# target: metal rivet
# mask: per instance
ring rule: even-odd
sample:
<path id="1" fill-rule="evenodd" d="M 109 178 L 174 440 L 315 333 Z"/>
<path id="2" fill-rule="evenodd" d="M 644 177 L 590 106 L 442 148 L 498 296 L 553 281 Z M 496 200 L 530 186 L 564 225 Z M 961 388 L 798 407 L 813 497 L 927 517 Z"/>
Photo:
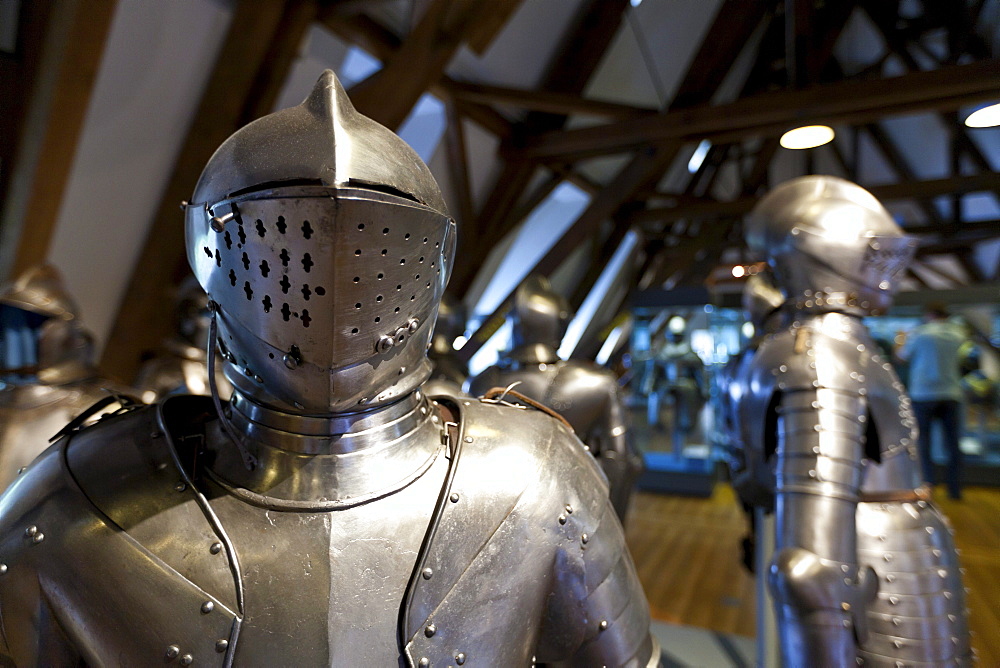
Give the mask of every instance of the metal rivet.
<path id="1" fill-rule="evenodd" d="M 210 550 L 211 554 L 215 555 L 220 553 L 222 549 L 222 544 L 218 542 L 211 544 Z"/>
<path id="2" fill-rule="evenodd" d="M 214 610 L 214 603 L 211 601 L 205 601 L 201 606 L 201 612 L 204 614 L 208 614 Z"/>
<path id="3" fill-rule="evenodd" d="M 433 571 L 434 570 L 429 567 L 425 568 L 424 568 L 422 572 L 422 577 L 426 580 L 430 580 L 433 575 Z"/>
<path id="4" fill-rule="evenodd" d="M 850 611 L 851 607 L 850 603 L 845 602 L 841 602 L 841 607 L 843 611 Z"/>
<path id="5" fill-rule="evenodd" d="M 37 544 L 43 541 L 45 537 L 46 536 L 42 533 L 40 532 L 38 533 L 32 537 L 32 542 L 33 544 Z"/>
<path id="6" fill-rule="evenodd" d="M 892 620 L 893 625 L 898 626 L 900 625 L 901 621 L 898 617 L 893 617 Z"/>
<path id="7" fill-rule="evenodd" d="M 157 439 L 161 437 L 162 436 L 162 432 L 154 430 L 155 431 L 151 432 L 150 437 L 152 439 Z"/>
<path id="8" fill-rule="evenodd" d="M 179 483 L 175 484 L 174 488 L 177 492 L 181 492 L 185 491 L 187 487 L 186 483 L 182 482 L 177 482 Z"/>
<path id="9" fill-rule="evenodd" d="M 436 631 L 436 626 L 432 623 L 425 627 L 424 632 L 426 637 L 430 638 L 435 635 Z"/>
<path id="10" fill-rule="evenodd" d="M 421 657 L 418 662 L 418 666 L 420 666 L 420 668 L 426 668 L 431 665 L 430 664 L 430 660 L 426 657 Z"/>
<path id="11" fill-rule="evenodd" d="M 565 507 L 566 512 L 572 514 L 574 511 L 573 506 L 569 504 L 568 503 Z"/>
<path id="12" fill-rule="evenodd" d="M 895 605 L 898 604 L 899 599 L 895 596 L 889 596 L 889 601 L 891 605 Z"/>
<path id="13" fill-rule="evenodd" d="M 292 355 L 290 353 L 286 353 L 282 358 L 285 366 L 289 369 L 293 369 L 297 368 L 299 363 L 297 359 Z"/>
<path id="14" fill-rule="evenodd" d="M 7 573 L 8 569 L 8 568 L 6 564 L 0 564 L 0 575 L 3 575 Z"/>
<path id="15" fill-rule="evenodd" d="M 472 438 L 474 437 L 468 436 L 464 439 L 466 443 L 471 443 L 475 440 Z"/>
<path id="16" fill-rule="evenodd" d="M 31 537 L 37 534 L 38 531 L 37 526 L 33 525 L 26 528 L 25 533 L 26 537 Z"/>
<path id="17" fill-rule="evenodd" d="M 415 319 L 411 319 L 407 324 L 407 328 L 410 333 L 415 333 L 419 327 L 419 320 Z"/>
<path id="18" fill-rule="evenodd" d="M 452 503 L 456 503 L 460 500 L 460 496 L 457 492 L 453 492 L 450 496 L 449 498 Z"/>
<path id="19" fill-rule="evenodd" d="M 455 655 L 456 664 L 460 665 L 464 665 L 464 664 L 466 660 L 466 656 L 464 653 L 460 652 Z"/>
<path id="20" fill-rule="evenodd" d="M 226 651 L 228 647 L 228 640 L 224 639 L 219 639 L 215 644 L 215 648 L 216 652 L 221 653 Z"/>
<path id="21" fill-rule="evenodd" d="M 180 659 L 180 664 L 186 666 L 193 664 L 193 656 L 190 654 L 184 654 Z"/>
<path id="22" fill-rule="evenodd" d="M 898 640 L 894 640 L 893 643 L 894 647 L 897 648 L 897 649 L 902 647 L 902 642 Z"/>
<path id="23" fill-rule="evenodd" d="M 21 475 L 22 474 L 26 471 L 27 467 L 25 466 L 21 467 L 20 467 L 17 472 L 17 475 Z"/>
<path id="24" fill-rule="evenodd" d="M 602 620 L 599 624 L 599 631 L 603 631 L 607 630 L 608 626 L 608 621 L 606 620 Z"/>
<path id="25" fill-rule="evenodd" d="M 581 540 L 583 544 L 587 544 L 589 541 L 589 535 L 586 533 L 584 533 L 581 538 Z"/>
<path id="26" fill-rule="evenodd" d="M 566 524 L 567 520 L 567 516 L 565 514 L 561 514 L 558 518 L 559 524 L 563 525 Z"/>
<path id="27" fill-rule="evenodd" d="M 395 342 L 394 338 L 390 336 L 386 335 L 382 335 L 379 339 L 376 344 L 376 350 L 380 353 L 384 353 L 390 350 L 393 346 Z"/>
<path id="28" fill-rule="evenodd" d="M 166 653 L 166 658 L 173 659 L 180 655 L 180 648 L 176 645 L 172 645 L 167 648 Z"/>

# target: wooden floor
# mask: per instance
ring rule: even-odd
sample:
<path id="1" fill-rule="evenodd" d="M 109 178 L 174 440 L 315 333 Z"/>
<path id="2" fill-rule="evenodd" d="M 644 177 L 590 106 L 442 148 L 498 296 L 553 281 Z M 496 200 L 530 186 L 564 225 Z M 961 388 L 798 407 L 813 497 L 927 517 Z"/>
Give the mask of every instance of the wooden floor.
<path id="1" fill-rule="evenodd" d="M 742 567 L 740 541 L 747 529 L 747 523 L 730 487 L 720 482 L 711 498 L 703 499 L 643 493 L 638 493 L 629 512 L 626 532 L 629 545 L 655 619 L 728 633 L 755 636 L 755 594 L 753 577 Z M 950 501 L 940 487 L 935 492 L 935 499 L 954 527 L 968 593 L 973 646 L 978 653 L 980 666 L 1000 666 L 1000 488 L 968 488 L 961 502 Z"/>

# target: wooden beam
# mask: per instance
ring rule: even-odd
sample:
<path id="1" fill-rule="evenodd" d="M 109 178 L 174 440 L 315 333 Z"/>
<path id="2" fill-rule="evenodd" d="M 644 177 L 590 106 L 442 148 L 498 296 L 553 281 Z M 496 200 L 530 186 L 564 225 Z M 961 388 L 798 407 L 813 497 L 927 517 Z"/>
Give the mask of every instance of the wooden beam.
<path id="1" fill-rule="evenodd" d="M 586 273 L 578 283 L 569 299 L 570 307 L 574 312 L 578 310 L 591 292 L 615 254 L 630 229 L 629 225 L 624 221 L 625 216 L 620 213 L 615 215 L 614 224 L 608 237 L 599 241 L 595 238 L 595 248 Z"/>
<path id="2" fill-rule="evenodd" d="M 511 106 L 533 111 L 540 111 L 567 116 L 573 114 L 581 114 L 621 119 L 656 113 L 656 109 L 642 108 L 624 104 L 584 98 L 579 95 L 540 90 L 536 91 L 491 85 L 453 81 L 445 85 L 452 96 L 463 101 L 486 104 Z"/>
<path id="3" fill-rule="evenodd" d="M 917 180 L 917 176 L 907 163 L 904 157 L 887 134 L 878 123 L 870 123 L 863 126 L 871 139 L 895 172 L 900 182 L 912 182 Z M 932 223 L 941 223 L 941 218 L 933 202 L 924 196 L 918 196 L 915 203 L 923 212 L 928 221 Z"/>
<path id="4" fill-rule="evenodd" d="M 456 107 L 454 100 L 447 100 L 445 104 L 447 120 L 444 138 L 451 185 L 457 201 L 457 216 L 459 228 L 473 219 L 474 213 L 469 176 L 469 169 L 464 130 L 462 126 L 463 120 Z"/>
<path id="5" fill-rule="evenodd" d="M 217 147 L 236 130 L 254 119 L 252 114 L 260 112 L 258 98 L 275 93 L 267 86 L 279 86 L 284 80 L 290 59 L 269 60 L 268 56 L 275 53 L 275 42 L 285 43 L 282 49 L 296 49 L 300 43 L 307 25 L 291 18 L 303 10 L 300 0 L 261 3 L 253 0 L 238 0 L 218 57 L 168 182 L 103 354 L 101 365 L 106 374 L 126 382 L 130 381 L 144 352 L 156 348 L 172 326 L 167 291 L 187 273 L 184 249 L 184 227 L 178 204 L 189 197 L 202 170 Z M 278 32 L 282 26 L 296 26 L 301 32 Z"/>
<path id="6" fill-rule="evenodd" d="M 631 194 L 646 183 L 651 173 L 661 173 L 665 166 L 676 154 L 678 146 L 662 146 L 641 151 L 616 177 L 607 187 L 595 196 L 588 207 L 527 274 L 550 275 L 574 249 L 597 232 L 601 223 L 614 215 L 624 201 L 630 198 Z M 459 352 L 459 356 L 466 362 L 490 339 L 486 333 L 504 319 L 514 293 L 521 283 L 511 288 L 501 305 L 484 321 L 482 326 Z"/>
<path id="7" fill-rule="evenodd" d="M 801 90 L 772 92 L 738 100 L 728 104 L 701 107 L 558 133 L 548 133 L 526 139 L 522 148 L 512 151 L 527 159 L 567 161 L 593 156 L 625 152 L 644 145 L 678 140 L 693 141 L 707 138 L 716 143 L 741 140 L 748 137 L 777 135 L 792 127 L 808 124 L 859 124 L 902 114 L 956 109 L 964 105 L 995 99 L 1000 95 L 1000 60 L 994 59 L 880 80 L 851 80 L 814 86 Z"/>
<path id="8" fill-rule="evenodd" d="M 510 18 L 522 4 L 523 0 L 494 0 L 490 5 L 490 10 L 486 15 L 484 19 L 476 23 L 468 32 L 466 42 L 470 50 L 480 56 L 484 54 Z"/>
<path id="9" fill-rule="evenodd" d="M 943 236 L 936 241 L 922 245 L 918 248 L 916 256 L 921 257 L 925 255 L 961 251 L 967 249 L 971 249 L 974 244 L 984 241 L 989 241 L 1000 238 L 1000 223 L 989 229 L 982 229 L 977 231 L 961 232 Z"/>
<path id="10" fill-rule="evenodd" d="M 881 201 L 921 198 L 930 198 L 957 193 L 965 193 L 991 191 L 1000 188 L 1000 174 L 993 172 L 923 181 L 912 181 L 864 187 Z M 636 224 L 654 221 L 668 221 L 684 219 L 705 219 L 746 215 L 760 198 L 754 197 L 743 197 L 735 200 L 725 201 L 708 200 L 671 207 L 657 207 L 638 212 L 633 216 L 632 224 Z"/>
<path id="11" fill-rule="evenodd" d="M 22 187 L 16 194 L 8 195 L 14 173 L 30 173 L 27 156 L 23 157 L 19 170 L 18 157 L 26 135 L 29 102 L 36 97 L 33 93 L 39 80 L 46 79 L 38 76 L 45 52 L 45 40 L 54 12 L 54 2 L 44 1 L 20 4 L 17 20 L 17 39 L 14 52 L 0 56 L 0 91 L 5 91 L 0 97 L 0 203 L 4 203 L 0 211 L 0 281 L 5 280 L 13 264 L 23 217 L 23 202 L 27 195 L 27 187 Z"/>
<path id="12" fill-rule="evenodd" d="M 392 130 L 400 126 L 420 98 L 442 75 L 445 68 L 474 26 L 490 14 L 490 4 L 485 0 L 432 0 L 415 28 L 395 52 L 384 63 L 380 70 L 364 81 L 354 86 L 350 92 L 353 104 L 358 111 Z"/>
<path id="13" fill-rule="evenodd" d="M 29 267 L 45 261 L 58 217 L 93 88 L 100 66 L 108 32 L 115 12 L 116 0 L 72 0 L 55 5 L 45 38 L 43 61 L 53 74 L 40 86 L 35 88 L 28 112 L 33 118 L 25 120 L 36 129 L 35 137 L 25 137 L 20 147 L 26 149 L 24 142 L 34 142 L 32 149 L 19 151 L 18 164 L 4 167 L 18 171 L 13 177 L 21 190 L 14 199 L 18 204 L 4 210 L 5 241 L 17 244 L 10 275 L 17 275 Z"/>
<path id="14" fill-rule="evenodd" d="M 381 61 L 386 62 L 391 59 L 400 47 L 401 41 L 397 36 L 376 21 L 365 15 L 345 15 L 337 11 L 335 6 L 324 6 L 319 13 L 317 19 L 322 25 L 346 41 L 357 45 Z M 511 124 L 506 118 L 491 108 L 479 104 L 461 103 L 461 113 L 495 135 L 503 141 L 511 136 Z M 447 75 L 442 75 L 440 79 L 430 85 L 430 92 L 445 100 L 450 98 L 449 86 L 454 83 Z"/>
<path id="15" fill-rule="evenodd" d="M 911 235 L 928 235 L 939 234 L 943 236 L 947 236 L 967 232 L 1000 231 L 1000 220 L 989 220 L 971 221 L 962 223 L 957 226 L 949 223 L 945 223 L 926 225 L 921 225 L 903 226 L 904 232 Z"/>
<path id="16" fill-rule="evenodd" d="M 578 18 L 568 30 L 561 46 L 542 81 L 541 89 L 569 95 L 580 95 L 598 65 L 605 51 L 612 41 L 628 5 L 627 0 L 587 0 L 578 11 Z M 466 232 L 475 236 L 476 244 L 470 251 L 460 253 L 451 280 L 452 290 L 461 295 L 467 290 L 491 249 L 520 221 L 510 215 L 536 171 L 535 162 L 507 158 L 504 153 L 504 165 L 482 209 L 474 227 L 470 227 Z M 528 132 L 532 133 L 559 130 L 567 120 L 565 115 L 531 112 L 512 137 Z"/>

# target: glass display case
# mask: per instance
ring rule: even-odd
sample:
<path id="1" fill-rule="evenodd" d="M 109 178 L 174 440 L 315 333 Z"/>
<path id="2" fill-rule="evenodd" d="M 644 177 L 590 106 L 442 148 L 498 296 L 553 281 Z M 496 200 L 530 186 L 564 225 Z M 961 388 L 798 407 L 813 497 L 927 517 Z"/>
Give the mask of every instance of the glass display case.
<path id="1" fill-rule="evenodd" d="M 754 332 L 738 307 L 708 305 L 635 309 L 630 345 L 631 368 L 625 388 L 636 441 L 646 460 L 647 471 L 641 485 L 661 491 L 698 494 L 706 488 L 706 479 L 716 480 L 728 445 L 719 405 L 724 382 L 721 372 L 727 361 L 747 343 Z M 952 318 L 966 326 L 968 337 L 963 356 L 963 387 L 965 391 L 961 443 L 964 484 L 1000 485 L 1000 360 L 1000 304 L 966 303 L 951 308 Z M 904 384 L 908 383 L 909 369 L 894 353 L 909 332 L 921 323 L 922 306 L 929 296 L 908 295 L 888 315 L 866 318 L 866 324 L 886 356 L 891 360 Z M 937 428 L 930 435 L 934 464 L 944 466 L 946 459 Z"/>

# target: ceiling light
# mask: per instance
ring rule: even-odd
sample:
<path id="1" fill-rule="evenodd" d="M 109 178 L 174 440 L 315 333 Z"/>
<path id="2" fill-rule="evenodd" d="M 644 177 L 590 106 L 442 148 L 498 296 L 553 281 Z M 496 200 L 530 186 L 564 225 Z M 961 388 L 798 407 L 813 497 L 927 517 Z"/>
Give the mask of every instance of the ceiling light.
<path id="1" fill-rule="evenodd" d="M 745 268 L 741 265 L 735 265 L 732 269 L 732 274 L 735 278 L 739 278 L 743 277 L 746 273 Z"/>
<path id="2" fill-rule="evenodd" d="M 979 128 L 992 127 L 1000 125 L 1000 102 L 978 109 L 968 116 L 965 121 L 965 125 L 972 128 Z"/>
<path id="3" fill-rule="evenodd" d="M 833 129 L 827 126 L 819 125 L 813 125 L 796 128 L 785 133 L 780 140 L 780 145 L 785 148 L 790 149 L 807 149 L 817 147 L 830 142 L 835 137 Z"/>
<path id="4" fill-rule="evenodd" d="M 630 5 L 634 8 L 638 7 L 641 4 L 642 0 L 630 0 Z"/>

